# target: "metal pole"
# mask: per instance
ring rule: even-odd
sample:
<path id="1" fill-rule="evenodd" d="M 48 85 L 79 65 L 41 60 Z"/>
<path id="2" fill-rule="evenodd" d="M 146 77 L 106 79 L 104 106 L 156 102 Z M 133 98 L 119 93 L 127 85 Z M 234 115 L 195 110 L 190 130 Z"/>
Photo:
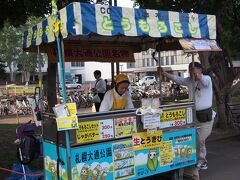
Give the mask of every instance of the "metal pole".
<path id="1" fill-rule="evenodd" d="M 195 85 L 195 78 L 193 75 L 192 82 L 193 80 L 192 87 L 192 101 L 196 102 L 195 101 L 195 97 L 194 93 Z M 192 66 L 193 65 L 192 67 L 194 67 L 194 52 L 191 53 L 192 57 L 192 64 L 193 62 Z"/>
<path id="2" fill-rule="evenodd" d="M 57 38 L 58 55 L 59 59 L 59 68 L 60 78 L 62 90 L 63 103 L 66 104 L 67 102 L 66 94 L 65 85 L 65 79 L 64 74 L 65 74 L 64 72 L 63 63 L 61 49 L 61 39 L 59 38 Z"/>
<path id="3" fill-rule="evenodd" d="M 23 164 L 21 164 L 22 166 L 24 176 L 24 180 L 27 180 L 25 168 L 25 165 Z M 21 161 L 23 161 L 21 149 L 20 147 L 18 148 L 19 152 Z"/>
<path id="4" fill-rule="evenodd" d="M 111 82 L 112 80 L 111 87 L 113 88 L 114 83 L 114 79 L 115 71 L 114 64 L 112 61 L 111 66 Z M 112 6 L 112 0 L 109 0 L 109 6 Z"/>
<path id="5" fill-rule="evenodd" d="M 116 62 L 116 74 L 119 74 L 120 72 L 120 66 L 119 62 Z M 114 6 L 117 6 L 117 0 L 114 0 Z"/>
<path id="6" fill-rule="evenodd" d="M 159 71 L 158 74 L 159 72 L 159 83 L 160 97 L 160 102 L 162 103 L 163 98 L 162 93 L 162 80 L 163 80 L 161 72 L 161 56 L 160 58 L 161 54 L 160 49 L 158 49 L 158 65 L 159 69 L 158 67 Z"/>
<path id="7" fill-rule="evenodd" d="M 43 89 L 42 80 L 42 69 L 41 71 L 42 67 L 41 69 L 42 63 L 42 59 L 40 54 L 39 45 L 38 47 L 38 52 L 37 56 L 38 62 L 38 69 L 39 73 L 38 71 L 39 86 L 40 90 L 39 88 L 39 95 L 38 99 L 39 103 L 37 104 L 39 104 L 40 112 L 44 111 L 43 110 L 42 97 L 42 87 Z"/>
<path id="8" fill-rule="evenodd" d="M 64 104 L 68 103 L 67 102 L 66 93 L 65 84 L 65 80 L 64 63 L 64 54 L 62 50 L 63 46 L 63 42 L 62 41 L 59 36 L 59 38 L 57 38 L 58 53 L 59 61 L 60 76 L 62 91 L 62 95 Z M 69 174 L 68 178 L 71 179 L 71 169 L 70 164 L 71 166 L 70 160 L 71 156 L 70 145 L 70 137 L 68 129 L 66 132 L 65 130 L 66 147 L 67 162 L 68 168 L 68 174 Z"/>
<path id="9" fill-rule="evenodd" d="M 118 61 L 116 64 L 116 74 L 119 74 L 120 72 L 120 66 Z"/>
<path id="10" fill-rule="evenodd" d="M 114 73 L 115 75 L 114 68 L 114 63 L 111 63 L 111 77 L 112 81 L 111 88 L 113 88 L 114 82 Z"/>

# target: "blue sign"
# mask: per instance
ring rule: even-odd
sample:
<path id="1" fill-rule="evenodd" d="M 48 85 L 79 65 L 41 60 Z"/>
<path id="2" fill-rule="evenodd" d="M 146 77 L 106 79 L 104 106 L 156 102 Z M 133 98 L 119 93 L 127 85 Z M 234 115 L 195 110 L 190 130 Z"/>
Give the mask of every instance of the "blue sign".
<path id="1" fill-rule="evenodd" d="M 57 158 L 56 145 L 54 144 L 49 143 L 45 141 L 43 143 L 44 162 L 44 173 L 45 179 L 57 179 Z M 59 164 L 59 170 L 60 180 L 68 180 L 67 162 L 66 159 L 66 149 L 59 147 L 59 154 L 61 159 L 64 163 L 64 165 Z"/>
<path id="2" fill-rule="evenodd" d="M 80 146 L 76 147 L 71 150 L 71 172 L 73 180 L 102 180 L 125 179 L 132 179 L 141 178 L 189 166 L 196 164 L 196 131 L 195 127 L 190 129 L 186 129 L 165 133 L 163 133 L 162 142 L 159 147 L 133 151 L 132 139 L 129 138 L 124 140 L 112 141 L 95 145 Z M 45 175 L 47 179 L 56 179 L 56 158 L 57 160 L 56 146 L 50 143 L 44 142 L 44 151 Z M 60 167 L 60 171 L 61 179 L 68 179 L 67 169 L 66 164 Z M 60 156 L 63 161 L 66 162 L 66 150 L 60 147 Z"/>
<path id="3" fill-rule="evenodd" d="M 103 143 L 105 144 L 101 144 L 94 146 L 88 146 L 76 148 L 72 150 L 71 155 L 72 178 L 74 180 L 78 180 L 80 179 L 85 180 L 112 179 L 113 179 L 113 170 L 112 149 L 112 143 Z"/>
<path id="4" fill-rule="evenodd" d="M 193 127 L 192 129 L 183 130 L 172 132 L 167 133 L 163 133 L 163 140 L 162 145 L 158 148 L 147 149 L 143 150 L 135 151 L 135 168 L 136 174 L 135 178 L 141 178 L 152 175 L 177 169 L 196 164 L 196 131 Z"/>

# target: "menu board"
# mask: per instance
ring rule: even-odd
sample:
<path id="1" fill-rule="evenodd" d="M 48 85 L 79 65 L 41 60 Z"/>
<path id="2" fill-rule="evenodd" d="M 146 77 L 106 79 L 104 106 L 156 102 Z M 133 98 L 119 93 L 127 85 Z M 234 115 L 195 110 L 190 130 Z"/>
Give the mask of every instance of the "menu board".
<path id="1" fill-rule="evenodd" d="M 122 141 L 115 143 L 112 145 L 113 149 L 113 160 L 114 178 L 117 179 L 122 179 L 133 176 L 135 175 L 134 158 L 134 152 L 132 149 L 132 141 L 130 140 L 126 140 L 128 141 Z"/>
<path id="2" fill-rule="evenodd" d="M 76 142 L 79 143 L 85 143 L 94 141 L 110 139 L 114 138 L 113 124 L 113 120 L 112 119 L 108 119 L 106 120 L 100 120 L 83 122 L 79 122 L 79 127 L 76 131 Z"/>

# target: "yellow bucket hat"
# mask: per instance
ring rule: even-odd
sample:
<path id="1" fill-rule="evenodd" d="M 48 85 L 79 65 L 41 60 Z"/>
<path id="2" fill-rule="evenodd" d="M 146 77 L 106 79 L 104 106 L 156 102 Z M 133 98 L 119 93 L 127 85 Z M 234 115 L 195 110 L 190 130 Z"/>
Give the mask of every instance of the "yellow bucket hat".
<path id="1" fill-rule="evenodd" d="M 129 80 L 127 76 L 128 75 L 122 74 L 118 74 L 116 77 L 116 81 L 115 79 L 116 85 L 122 82 L 128 82 L 129 84 Z"/>

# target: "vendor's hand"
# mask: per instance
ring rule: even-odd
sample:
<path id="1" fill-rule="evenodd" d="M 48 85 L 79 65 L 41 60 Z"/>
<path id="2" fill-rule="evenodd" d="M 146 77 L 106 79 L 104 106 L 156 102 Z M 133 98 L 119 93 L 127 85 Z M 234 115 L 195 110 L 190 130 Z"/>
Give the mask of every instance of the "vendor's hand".
<path id="1" fill-rule="evenodd" d="M 202 77 L 202 73 L 203 72 L 199 71 L 199 69 L 194 68 L 193 70 L 193 74 L 196 80 L 201 80 Z"/>

